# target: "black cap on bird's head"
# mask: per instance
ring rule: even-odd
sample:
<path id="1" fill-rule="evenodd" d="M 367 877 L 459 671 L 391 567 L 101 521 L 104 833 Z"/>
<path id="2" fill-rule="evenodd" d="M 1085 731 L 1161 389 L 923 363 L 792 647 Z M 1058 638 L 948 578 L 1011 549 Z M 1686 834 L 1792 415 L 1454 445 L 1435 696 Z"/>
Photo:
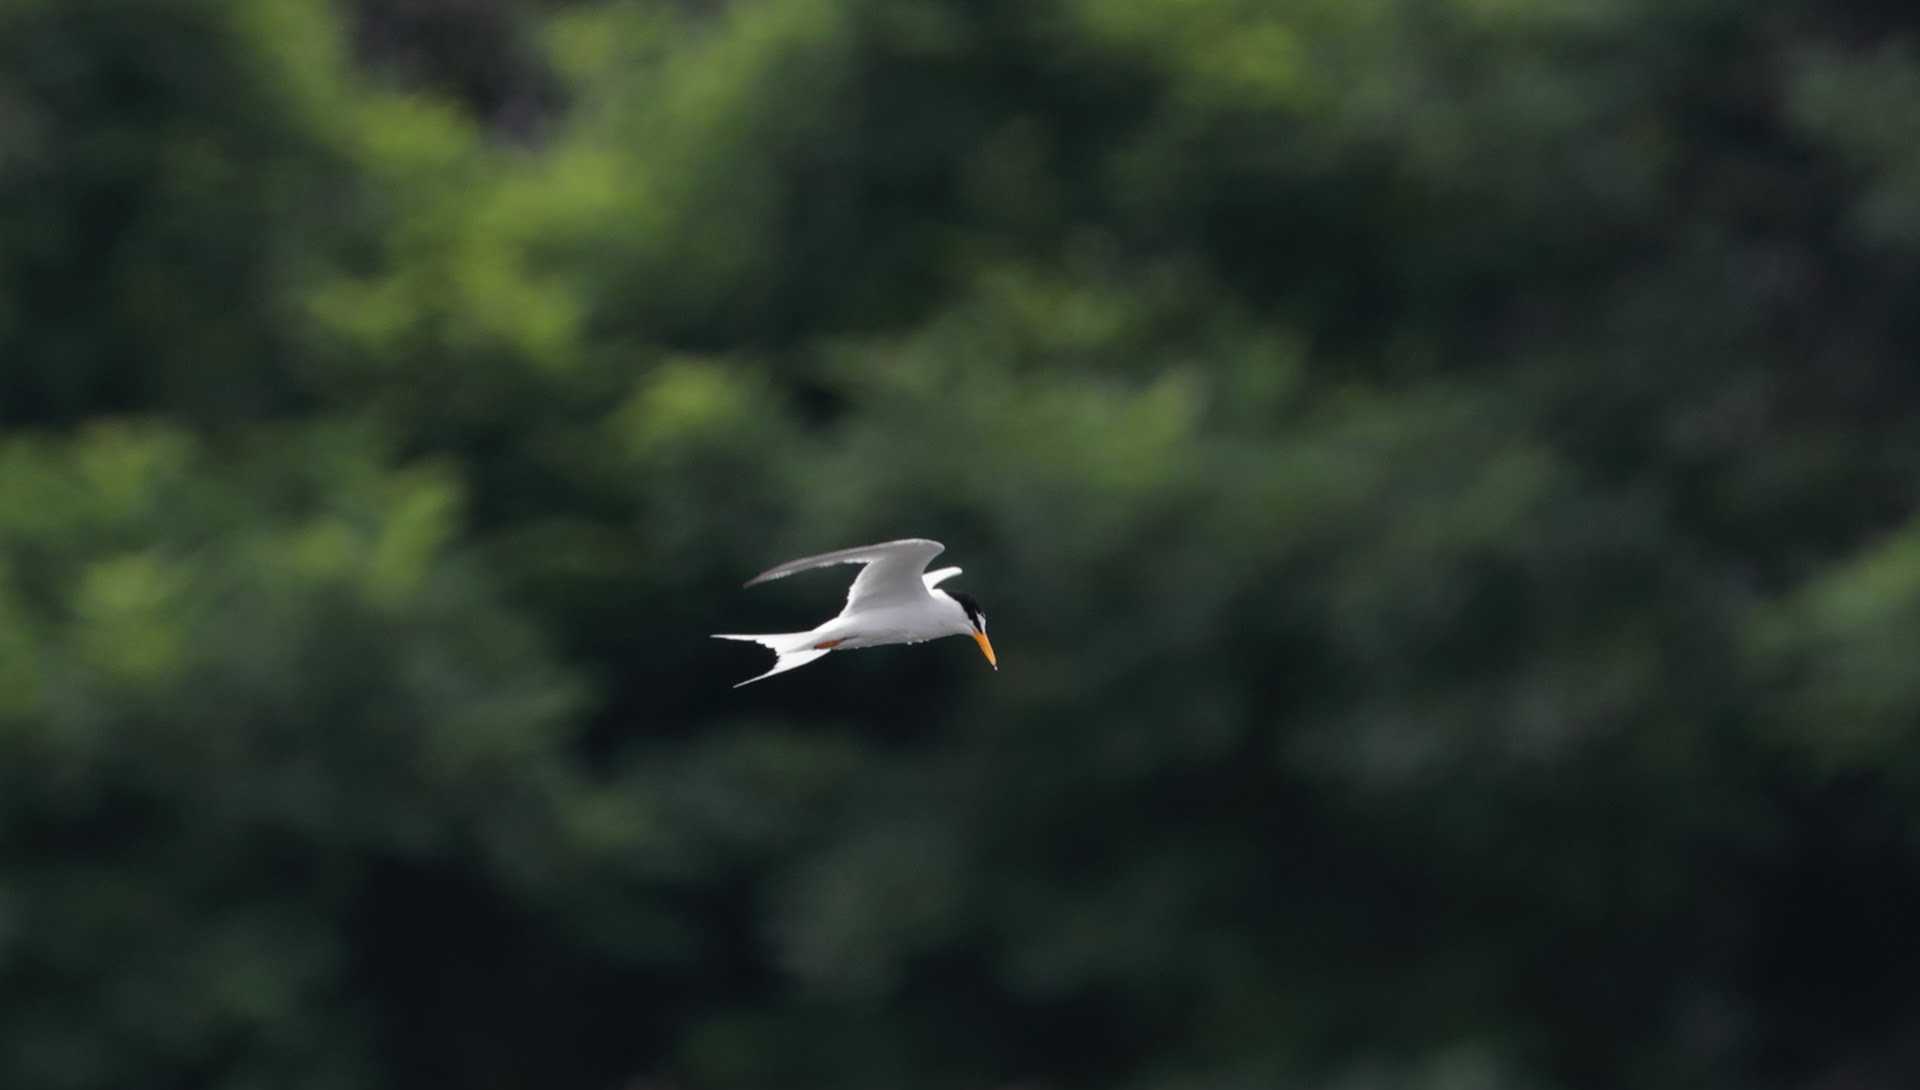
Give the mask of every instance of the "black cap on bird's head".
<path id="1" fill-rule="evenodd" d="M 977 600 L 965 592 L 959 591 L 947 591 L 948 595 L 954 599 L 959 604 L 967 616 L 969 622 L 976 630 L 985 630 L 985 619 Z"/>
<path id="2" fill-rule="evenodd" d="M 962 608 L 973 631 L 973 637 L 985 656 L 997 671 L 997 658 L 986 633 L 986 616 L 979 604 L 971 595 L 960 591 L 944 591 Z"/>

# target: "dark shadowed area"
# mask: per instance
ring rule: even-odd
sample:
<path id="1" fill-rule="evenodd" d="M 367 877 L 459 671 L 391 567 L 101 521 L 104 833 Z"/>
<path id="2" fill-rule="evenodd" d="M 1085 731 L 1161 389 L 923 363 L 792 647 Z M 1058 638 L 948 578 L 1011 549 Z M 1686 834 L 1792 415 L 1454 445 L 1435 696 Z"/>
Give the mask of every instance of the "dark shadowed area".
<path id="1" fill-rule="evenodd" d="M 0 1086 L 25 1090 L 1108 1090 L 1905 1090 L 1920 1075 L 1920 15 L 1904 4 L 1842 0 L 0 0 Z M 850 568 L 739 587 L 786 558 L 907 535 L 937 538 L 992 621 L 998 674 L 965 638 L 839 655 L 737 692 L 767 654 L 708 634 L 803 629 L 838 609 Z"/>

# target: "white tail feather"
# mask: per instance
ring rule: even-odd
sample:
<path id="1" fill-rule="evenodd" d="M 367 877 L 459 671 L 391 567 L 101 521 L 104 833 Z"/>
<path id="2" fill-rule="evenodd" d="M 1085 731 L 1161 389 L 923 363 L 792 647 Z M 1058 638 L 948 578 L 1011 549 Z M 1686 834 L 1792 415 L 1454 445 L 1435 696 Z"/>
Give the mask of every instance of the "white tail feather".
<path id="1" fill-rule="evenodd" d="M 809 649 L 780 655 L 773 667 L 766 672 L 736 684 L 735 689 L 803 666 L 830 653 L 832 649 Z"/>
<path id="2" fill-rule="evenodd" d="M 797 650 L 802 648 L 811 633 L 807 632 L 776 634 L 713 634 L 710 638 L 734 641 L 755 643 L 780 653 L 785 650 Z"/>
<path id="3" fill-rule="evenodd" d="M 752 635 L 748 634 L 714 634 L 711 638 L 755 643 L 774 651 L 778 657 L 775 664 L 769 671 L 736 684 L 736 688 L 800 667 L 828 654 L 832 649 L 809 647 L 812 632 Z"/>

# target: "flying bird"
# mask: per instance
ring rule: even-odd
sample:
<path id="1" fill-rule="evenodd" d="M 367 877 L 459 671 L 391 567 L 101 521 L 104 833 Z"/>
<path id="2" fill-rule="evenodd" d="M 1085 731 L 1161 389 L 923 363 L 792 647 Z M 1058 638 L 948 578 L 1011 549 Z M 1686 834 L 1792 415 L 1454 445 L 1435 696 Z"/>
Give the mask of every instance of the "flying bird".
<path id="1" fill-rule="evenodd" d="M 744 584 L 750 587 L 798 572 L 838 564 L 865 565 L 850 585 L 845 606 L 838 616 L 806 632 L 763 635 L 715 634 L 713 638 L 757 643 L 775 652 L 778 658 L 770 671 L 737 684 L 736 688 L 806 665 L 836 650 L 849 650 L 893 644 L 913 644 L 950 635 L 970 635 L 997 672 L 997 658 L 986 633 L 987 619 L 977 602 L 968 593 L 938 589 L 938 584 L 963 571 L 957 566 L 926 572 L 927 564 L 945 549 L 941 543 L 925 539 L 904 539 L 799 558 L 766 570 Z"/>

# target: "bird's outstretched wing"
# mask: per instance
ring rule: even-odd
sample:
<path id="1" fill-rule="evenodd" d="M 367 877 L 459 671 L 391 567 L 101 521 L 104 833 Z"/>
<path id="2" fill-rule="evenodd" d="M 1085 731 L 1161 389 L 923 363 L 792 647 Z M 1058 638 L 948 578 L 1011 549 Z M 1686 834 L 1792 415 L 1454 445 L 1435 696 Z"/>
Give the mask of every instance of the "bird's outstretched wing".
<path id="1" fill-rule="evenodd" d="M 866 565 L 849 588 L 845 613 L 892 601 L 909 601 L 923 599 L 929 594 L 921 576 L 930 561 L 945 549 L 941 543 L 925 539 L 903 539 L 889 542 L 840 550 L 788 561 L 759 574 L 744 585 L 749 587 L 805 570 L 838 564 L 855 563 Z"/>

